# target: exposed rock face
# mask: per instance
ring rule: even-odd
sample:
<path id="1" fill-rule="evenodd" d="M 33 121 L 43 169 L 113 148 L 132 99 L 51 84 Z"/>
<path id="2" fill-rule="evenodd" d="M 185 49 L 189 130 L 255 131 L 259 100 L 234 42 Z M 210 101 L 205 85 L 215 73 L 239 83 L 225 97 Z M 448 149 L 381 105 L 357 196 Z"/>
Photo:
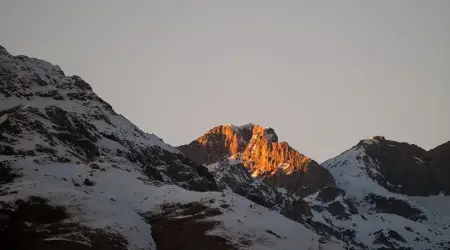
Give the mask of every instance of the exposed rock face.
<path id="1" fill-rule="evenodd" d="M 253 177 L 261 178 L 267 182 L 277 186 L 283 187 L 301 196 L 305 196 L 317 190 L 326 186 L 335 185 L 331 175 L 315 161 L 303 155 L 291 147 L 285 142 L 278 142 L 278 138 L 273 129 L 269 128 L 264 128 L 258 125 L 250 124 L 242 126 L 224 125 L 213 128 L 204 135 L 189 144 L 178 147 L 179 150 L 199 164 L 211 164 L 230 156 L 236 156 L 241 159 L 244 165 L 249 171 Z"/>
<path id="2" fill-rule="evenodd" d="M 446 143 L 431 150 L 427 151 L 413 144 L 388 140 L 383 138 L 374 139 L 370 144 L 368 141 L 362 141 L 357 145 L 364 148 L 367 156 L 366 161 L 373 160 L 377 166 L 378 174 L 372 174 L 371 177 L 388 190 L 414 196 L 425 196 L 442 192 L 450 194 L 450 185 L 448 181 L 450 177 L 450 142 Z"/>
<path id="3" fill-rule="evenodd" d="M 429 162 L 429 166 L 433 179 L 436 183 L 438 190 L 444 192 L 448 195 L 450 195 L 450 141 L 449 141 L 435 148 L 428 151 L 427 155 Z"/>
<path id="4" fill-rule="evenodd" d="M 307 203 L 298 197 L 284 189 L 270 185 L 261 180 L 251 177 L 247 169 L 240 160 L 232 159 L 226 159 L 207 166 L 208 168 L 214 176 L 220 190 L 225 190 L 229 189 L 234 192 L 260 205 L 276 211 L 295 221 L 303 222 L 306 217 L 311 216 L 310 208 Z"/>
<path id="5" fill-rule="evenodd" d="M 420 221 L 428 219 L 421 210 L 412 206 L 408 202 L 391 197 L 387 198 L 379 195 L 371 194 L 366 197 L 369 202 L 375 205 L 374 211 L 380 213 L 384 213 L 395 214 L 414 221 Z"/>
<path id="6" fill-rule="evenodd" d="M 210 164 L 216 162 L 229 156 L 234 155 L 240 152 L 243 152 L 251 137 L 251 131 L 247 127 L 242 130 L 242 134 L 237 132 L 232 126 L 223 125 L 213 128 L 204 135 L 187 145 L 180 146 L 177 148 L 198 164 Z"/>

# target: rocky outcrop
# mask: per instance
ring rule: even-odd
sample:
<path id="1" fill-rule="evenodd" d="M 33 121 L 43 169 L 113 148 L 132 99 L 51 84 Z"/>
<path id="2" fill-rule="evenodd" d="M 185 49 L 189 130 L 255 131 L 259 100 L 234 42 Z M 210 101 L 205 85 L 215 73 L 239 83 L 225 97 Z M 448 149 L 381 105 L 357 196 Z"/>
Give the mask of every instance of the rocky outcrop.
<path id="1" fill-rule="evenodd" d="M 240 160 L 227 158 L 216 163 L 206 166 L 214 176 L 220 190 L 226 190 L 228 189 L 260 205 L 276 211 L 295 221 L 304 222 L 305 218 L 311 216 L 311 212 L 307 203 L 287 190 L 268 184 L 261 180 L 253 178 L 246 167 L 242 163 Z"/>
<path id="2" fill-rule="evenodd" d="M 435 194 L 442 192 L 450 194 L 450 185 L 448 181 L 450 177 L 450 142 L 446 143 L 431 150 L 427 151 L 413 144 L 388 140 L 383 137 L 379 137 L 370 141 L 361 141 L 357 146 L 363 147 L 368 158 L 362 160 L 375 162 L 378 174 L 370 176 L 388 190 L 413 196 L 425 196 Z"/>
<path id="3" fill-rule="evenodd" d="M 395 214 L 414 221 L 420 221 L 428 219 L 424 214 L 424 212 L 405 201 L 390 197 L 389 198 L 373 194 L 371 194 L 366 197 L 366 200 L 375 205 L 373 210 L 379 213 L 384 213 Z"/>
<path id="4" fill-rule="evenodd" d="M 444 192 L 448 195 L 450 195 L 450 141 L 449 141 L 435 148 L 428 151 L 426 160 L 428 161 L 428 165 L 432 176 L 436 186 L 438 190 Z"/>
<path id="5" fill-rule="evenodd" d="M 248 124 L 243 126 L 225 125 L 219 126 L 210 130 L 204 135 L 189 144 L 177 147 L 180 151 L 199 164 L 211 164 L 231 156 L 241 159 L 244 166 L 249 169 L 250 174 L 254 177 L 259 178 L 267 182 L 276 186 L 283 187 L 301 196 L 305 196 L 314 192 L 323 187 L 334 185 L 333 179 L 327 170 L 323 168 L 315 161 L 303 155 L 291 147 L 285 142 L 279 142 L 278 137 L 272 128 L 264 128 L 258 125 Z"/>
<path id="6" fill-rule="evenodd" d="M 189 144 L 180 146 L 177 148 L 197 163 L 200 164 L 211 164 L 230 156 L 237 154 L 244 151 L 251 137 L 251 132 L 250 128 L 246 128 L 240 133 L 231 126 L 224 125 L 213 128 L 205 134 Z"/>

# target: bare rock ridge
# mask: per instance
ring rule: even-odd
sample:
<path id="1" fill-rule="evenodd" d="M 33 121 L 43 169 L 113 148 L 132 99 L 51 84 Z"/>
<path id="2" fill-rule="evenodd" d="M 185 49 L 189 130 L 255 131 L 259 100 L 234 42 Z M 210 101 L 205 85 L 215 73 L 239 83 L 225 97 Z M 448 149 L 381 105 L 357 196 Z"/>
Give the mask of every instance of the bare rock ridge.
<path id="1" fill-rule="evenodd" d="M 383 137 L 375 137 L 370 140 L 364 140 L 358 143 L 356 147 L 360 147 L 364 148 L 366 155 L 364 161 L 376 163 L 376 171 L 368 171 L 370 177 L 377 181 L 380 185 L 393 192 L 414 196 L 422 196 L 435 195 L 441 193 L 450 194 L 450 185 L 448 181 L 450 178 L 450 142 L 445 143 L 435 148 L 428 151 L 413 144 L 388 140 Z"/>
<path id="2" fill-rule="evenodd" d="M 314 192 L 323 187 L 334 185 L 333 179 L 327 170 L 321 167 L 318 163 L 295 150 L 286 142 L 279 142 L 278 137 L 272 128 L 264 128 L 258 125 L 251 124 L 241 126 L 227 125 L 217 126 L 187 145 L 178 146 L 178 149 L 198 164 L 205 165 L 211 164 L 232 156 L 239 158 L 250 173 L 254 177 L 262 179 L 268 183 L 284 188 L 301 196 L 305 196 Z"/>

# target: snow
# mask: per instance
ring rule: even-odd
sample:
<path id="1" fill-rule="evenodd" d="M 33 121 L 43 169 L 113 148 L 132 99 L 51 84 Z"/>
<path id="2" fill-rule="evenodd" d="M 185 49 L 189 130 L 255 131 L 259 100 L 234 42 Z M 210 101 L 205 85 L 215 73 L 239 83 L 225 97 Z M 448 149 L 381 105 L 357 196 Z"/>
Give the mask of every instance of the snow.
<path id="1" fill-rule="evenodd" d="M 252 123 L 247 123 L 249 124 L 239 125 L 227 124 L 225 125 L 231 127 L 234 131 L 240 134 L 242 130 L 251 130 L 255 125 Z"/>
<path id="2" fill-rule="evenodd" d="M 38 165 L 33 162 L 36 157 L 26 159 L 18 160 L 14 167 L 23 167 L 24 177 L 10 186 L 12 191 L 18 191 L 18 193 L 0 197 L 0 200 L 13 200 L 19 198 L 25 198 L 32 195 L 43 196 L 51 200 L 53 204 L 68 206 L 70 211 L 75 214 L 77 219 L 94 228 L 109 228 L 122 234 L 130 241 L 130 249 L 154 249 L 155 244 L 151 238 L 151 230 L 149 225 L 139 216 L 138 212 L 158 211 L 158 206 L 167 202 L 188 202 L 214 199 L 216 202 L 210 206 L 220 208 L 219 200 L 224 200 L 232 207 L 221 215 L 212 219 L 224 223 L 210 233 L 223 236 L 237 243 L 239 235 L 245 234 L 253 243 L 251 249 L 297 249 L 301 245 L 306 248 L 319 249 L 318 236 L 300 224 L 286 218 L 274 211 L 269 210 L 231 192 L 225 192 L 225 197 L 219 192 L 198 192 L 188 191 L 173 185 L 153 186 L 137 179 L 145 177 L 130 163 L 113 168 L 110 163 L 104 163 L 96 162 L 107 171 L 95 171 L 83 164 L 70 164 L 54 163 L 46 165 Z M 88 187 L 82 185 L 78 187 L 74 186 L 72 181 L 80 183 L 86 178 L 90 178 L 96 185 Z M 338 243 L 333 244 L 329 243 L 330 249 L 342 249 Z M 270 230 L 283 238 L 279 239 L 266 231 Z"/>
<path id="3" fill-rule="evenodd" d="M 450 225 L 450 197 L 443 195 L 423 197 L 408 196 L 390 192 L 369 177 L 368 170 L 373 175 L 378 175 L 378 167 L 376 163 L 365 154 L 364 145 L 360 145 L 354 147 L 338 156 L 327 161 L 321 164 L 329 170 L 335 180 L 337 185 L 347 193 L 347 197 L 352 198 L 358 205 L 358 211 L 364 215 L 367 220 L 364 220 L 359 214 L 351 216 L 350 220 L 339 220 L 326 211 L 320 213 L 313 211 L 313 219 L 321 222 L 326 223 L 325 217 L 332 221 L 333 225 L 340 227 L 352 229 L 357 232 L 356 239 L 368 246 L 373 247 L 377 247 L 373 244 L 374 238 L 374 232 L 381 230 L 385 232 L 390 229 L 394 230 L 404 237 L 407 243 L 396 242 L 401 245 L 415 249 L 442 249 L 432 244 L 450 240 L 450 229 L 445 225 Z M 429 219 L 424 221 L 416 222 L 394 214 L 378 213 L 372 213 L 373 205 L 367 204 L 363 197 L 369 194 L 374 194 L 386 197 L 390 197 L 407 202 L 412 206 L 422 210 L 424 215 Z M 311 195 L 305 199 L 311 204 L 326 206 L 327 205 L 315 200 L 315 196 Z M 413 232 L 406 230 L 406 227 L 412 228 Z M 364 157 L 369 161 L 363 162 Z M 419 242 L 415 239 L 419 236 Z M 417 162 L 422 159 L 416 158 Z M 431 243 L 427 242 L 427 237 Z"/>
<path id="4" fill-rule="evenodd" d="M 416 157 L 414 156 L 413 158 L 415 159 L 417 163 L 422 164 L 426 163 L 421 159 L 422 158 Z"/>
<path id="5" fill-rule="evenodd" d="M 383 230 L 393 230 L 399 233 L 408 243 L 401 243 L 401 245 L 415 249 L 429 249 L 431 244 L 425 241 L 415 241 L 415 237 L 426 237 L 434 242 L 438 242 L 448 240 L 449 232 L 441 229 L 418 222 L 415 222 L 393 214 L 380 213 L 374 214 L 369 214 L 365 213 L 364 215 L 367 220 L 365 220 L 359 215 L 354 215 L 348 220 L 339 220 L 332 216 L 329 212 L 325 211 L 319 213 L 313 210 L 313 214 L 314 220 L 326 223 L 326 221 L 322 218 L 326 218 L 332 221 L 333 225 L 340 227 L 352 229 L 356 231 L 356 240 L 368 246 L 375 247 L 373 243 L 375 239 L 374 231 Z M 406 227 L 412 228 L 413 232 L 408 231 Z"/>
<path id="6" fill-rule="evenodd" d="M 114 126 L 112 126 L 101 120 L 91 118 L 90 122 L 96 126 L 99 131 L 106 132 L 117 133 L 121 139 L 135 142 L 138 145 L 154 146 L 173 153 L 180 153 L 177 149 L 165 143 L 159 138 L 152 134 L 146 134 L 139 129 L 128 120 L 122 116 L 117 114 L 113 111 L 106 111 L 98 102 L 89 100 L 84 101 L 76 100 L 64 101 L 48 98 L 36 96 L 32 96 L 30 100 L 13 96 L 5 98 L 0 95 L 0 105 L 3 109 L 7 109 L 15 107 L 19 105 L 24 105 L 24 110 L 28 107 L 38 108 L 43 113 L 45 113 L 45 108 L 52 106 L 58 107 L 68 112 L 78 114 L 84 114 L 90 118 L 98 114 L 107 113 L 107 117 Z M 30 90 L 30 93 L 35 92 L 47 92 L 53 90 L 58 91 L 61 96 L 65 96 L 69 93 L 79 92 L 73 87 L 74 78 L 65 76 L 60 68 L 42 60 L 25 57 L 26 56 L 15 57 L 0 55 L 0 66 L 18 75 L 19 84 L 27 84 L 29 88 L 29 83 L 36 75 L 42 80 L 50 85 L 42 86 L 34 84 Z M 48 79 L 47 75 L 56 82 L 54 83 Z M 93 94 L 89 90 L 87 94 Z M 22 70 L 23 68 L 28 70 Z"/>
<path id="7" fill-rule="evenodd" d="M 212 234 L 224 235 L 228 238 L 234 239 L 236 235 L 246 234 L 247 238 L 254 243 L 249 249 L 260 250 L 285 249 L 312 249 L 319 250 L 318 236 L 314 233 L 304 228 L 300 224 L 290 220 L 282 216 L 278 213 L 274 211 L 270 211 L 265 208 L 260 206 L 256 206 L 248 200 L 236 195 L 231 194 L 233 198 L 230 200 L 233 209 L 233 213 L 226 213 L 216 218 L 224 222 L 224 228 L 219 227 L 214 230 Z M 328 249 L 344 249 L 337 243 L 334 245 L 330 244 Z M 280 236 L 279 238 L 269 233 L 269 230 Z M 252 204 L 254 208 L 248 209 Z"/>
<path id="8" fill-rule="evenodd" d="M 197 192 L 185 190 L 179 186 L 152 181 L 142 174 L 140 166 L 114 154 L 118 150 L 124 150 L 128 147 L 135 148 L 157 147 L 175 154 L 181 153 L 154 135 L 144 133 L 124 117 L 107 108 L 103 104 L 96 100 L 97 96 L 88 89 L 81 90 L 73 84 L 81 79 L 77 77 L 66 77 L 60 68 L 42 60 L 20 56 L 14 57 L 6 53 L 0 53 L 0 65 L 5 73 L 10 73 L 12 78 L 7 83 L 18 87 L 18 94 L 46 93 L 53 90 L 66 99 L 62 101 L 36 95 L 21 97 L 0 95 L 0 108 L 7 109 L 22 105 L 17 111 L 24 116 L 27 122 L 40 122 L 45 129 L 54 132 L 53 124 L 44 116 L 46 108 L 53 106 L 58 107 L 69 113 L 69 121 L 73 123 L 72 116 L 94 125 L 98 133 L 114 134 L 120 139 L 121 143 L 99 136 L 96 145 L 103 154 L 91 162 L 82 162 L 71 149 L 63 143 L 50 144 L 43 135 L 25 126 L 19 136 L 11 145 L 16 150 L 34 150 L 35 155 L 21 156 L 12 156 L 0 155 L 0 161 L 10 161 L 14 169 L 20 170 L 21 176 L 8 185 L 9 195 L 0 196 L 0 201 L 12 201 L 33 196 L 45 197 L 53 204 L 67 207 L 74 220 L 90 227 L 113 231 L 122 234 L 129 242 L 128 249 L 156 249 L 155 243 L 151 236 L 151 227 L 140 214 L 146 212 L 158 212 L 161 205 L 168 202 L 183 203 L 195 201 L 203 202 L 215 199 L 213 204 L 207 202 L 208 206 L 219 208 L 224 213 L 212 219 L 223 223 L 209 233 L 223 236 L 236 243 L 244 234 L 254 244 L 248 249 L 305 249 L 318 250 L 321 245 L 328 249 L 343 249 L 341 243 L 329 241 L 323 244 L 318 242 L 318 235 L 300 224 L 286 218 L 275 211 L 271 211 L 231 192 Z M 56 156 L 63 156 L 69 159 L 70 163 L 55 162 L 49 155 L 35 151 L 37 144 L 56 150 Z M 82 92 L 94 99 L 81 100 L 70 99 L 67 94 Z M 219 201 L 230 204 L 232 209 L 221 209 Z M 47 241 L 66 240 L 63 235 L 46 239 Z M 85 178 L 91 180 L 94 185 L 84 186 Z M 0 124 L 10 118 L 4 114 L 0 119 Z M 100 114 L 104 115 L 109 122 L 95 117 Z M 34 81 L 42 80 L 48 85 L 42 86 Z M 254 124 L 247 124 L 238 129 L 247 129 Z M 229 159 L 233 163 L 241 162 L 239 158 Z M 14 119 L 10 122 L 18 124 L 23 121 Z M 89 166 L 94 163 L 100 167 L 94 169 Z M 269 229 L 277 234 L 279 238 L 268 232 Z M 210 170 L 215 170 L 218 166 L 210 166 Z"/>
<path id="9" fill-rule="evenodd" d="M 0 117 L 0 125 L 5 122 L 7 121 L 8 117 L 8 115 L 6 114 Z"/>
<path id="10" fill-rule="evenodd" d="M 367 168 L 375 174 L 377 173 L 375 163 L 367 166 L 362 159 L 366 155 L 362 147 L 355 147 L 321 164 L 321 165 L 330 171 L 336 182 L 337 186 L 346 191 L 349 196 L 362 200 L 368 193 L 385 194 L 389 194 L 390 192 L 371 179 L 367 173 Z"/>
<path id="11" fill-rule="evenodd" d="M 14 57 L 3 51 L 0 46 L 0 68 L 13 76 L 10 83 L 22 88 L 18 91 L 23 94 L 56 91 L 64 97 L 64 101 L 33 95 L 28 98 L 0 95 L 0 109 L 7 109 L 22 105 L 16 112 L 26 116 L 27 121 L 40 122 L 53 133 L 53 125 L 32 110 L 37 109 L 42 115 L 49 106 L 58 107 L 78 118 L 82 118 L 101 133 L 112 134 L 120 139 L 120 143 L 102 136 L 97 140 L 96 145 L 104 154 L 93 162 L 87 163 L 79 161 L 70 149 L 63 144 L 52 145 L 34 130 L 22 131 L 21 137 L 13 138 L 6 134 L 7 138 L 14 139 L 14 150 L 34 150 L 38 144 L 57 150 L 56 156 L 63 156 L 71 159 L 71 163 L 56 163 L 47 155 L 38 153 L 34 156 L 21 157 L 0 155 L 0 161 L 12 161 L 14 169 L 20 169 L 22 176 L 8 186 L 13 193 L 0 197 L 0 201 L 11 201 L 33 195 L 47 198 L 54 204 L 66 206 L 77 221 L 94 228 L 101 228 L 121 233 L 129 242 L 129 249 L 157 249 L 151 235 L 151 227 L 140 214 L 146 212 L 158 212 L 162 204 L 170 202 L 178 203 L 201 202 L 221 210 L 223 214 L 209 219 L 221 222 L 219 226 L 208 233 L 222 236 L 239 246 L 239 240 L 244 236 L 253 243 L 248 249 L 292 250 L 297 249 L 320 250 L 344 249 L 342 243 L 333 239 L 319 244 L 319 236 L 302 225 L 278 214 L 279 209 L 269 210 L 227 190 L 223 192 L 199 192 L 189 191 L 175 185 L 170 185 L 150 180 L 142 174 L 140 166 L 113 154 L 119 150 L 126 151 L 130 148 L 141 148 L 154 147 L 176 154 L 181 153 L 154 135 L 145 133 L 124 117 L 106 108 L 98 100 L 69 100 L 67 94 L 81 91 L 73 83 L 82 79 L 75 77 L 66 77 L 60 68 L 42 60 L 22 56 Z M 313 210 L 313 220 L 326 224 L 331 220 L 334 226 L 356 230 L 356 240 L 374 248 L 374 231 L 391 229 L 401 234 L 408 242 L 399 244 L 421 250 L 434 247 L 424 240 L 416 242 L 415 237 L 426 237 L 434 242 L 450 240 L 450 197 L 442 195 L 423 197 L 412 197 L 391 193 L 368 177 L 380 175 L 376 163 L 365 154 L 363 145 L 378 143 L 378 138 L 374 137 L 322 164 L 333 176 L 338 186 L 347 192 L 347 197 L 358 203 L 359 214 L 351 215 L 350 221 L 338 219 L 326 211 L 319 213 Z M 369 193 L 403 200 L 422 210 L 428 219 L 418 223 L 393 214 L 373 213 L 373 205 L 365 203 L 364 199 Z M 243 162 L 237 155 L 222 162 L 207 166 L 219 182 L 230 170 L 229 166 Z M 278 188 L 262 193 L 266 197 L 273 197 L 277 191 L 290 199 L 300 199 L 296 196 L 290 197 L 286 189 Z M 242 126 L 229 125 L 238 133 L 252 129 L 255 125 L 250 123 Z M 324 206 L 329 205 L 316 201 L 316 193 L 304 199 L 309 203 Z M 8 120 L 14 125 L 18 121 L 6 114 L 0 117 L 0 125 Z M 234 173 L 237 183 L 248 182 L 245 175 Z M 289 165 L 283 164 L 277 167 L 279 171 L 289 171 Z M 251 185 L 256 188 L 263 184 L 260 180 L 252 180 Z M 86 178 L 94 182 L 93 186 L 82 185 Z M 49 84 L 44 86 L 34 83 L 36 78 Z M 69 240 L 59 236 L 44 240 Z M 220 206 L 222 202 L 230 205 L 230 209 L 225 209 Z M 89 90 L 83 90 L 88 95 L 99 98 Z M 100 114 L 106 116 L 106 120 L 94 118 Z M 88 165 L 94 163 L 101 169 L 93 169 Z M 334 200 L 342 202 L 345 197 L 339 196 Z M 251 174 L 255 177 L 261 174 L 256 171 Z M 170 181 L 169 177 L 161 173 L 165 180 Z M 412 228 L 414 232 L 407 231 L 406 227 Z M 161 170 L 167 166 L 156 166 Z M 416 158 L 419 163 L 423 160 Z"/>
<path id="12" fill-rule="evenodd" d="M 72 240 L 64 238 L 53 237 L 51 238 L 47 238 L 43 240 L 46 241 L 61 241 L 74 242 L 80 244 L 86 245 L 90 247 L 91 247 L 91 244 L 87 243 L 87 242 Z"/>

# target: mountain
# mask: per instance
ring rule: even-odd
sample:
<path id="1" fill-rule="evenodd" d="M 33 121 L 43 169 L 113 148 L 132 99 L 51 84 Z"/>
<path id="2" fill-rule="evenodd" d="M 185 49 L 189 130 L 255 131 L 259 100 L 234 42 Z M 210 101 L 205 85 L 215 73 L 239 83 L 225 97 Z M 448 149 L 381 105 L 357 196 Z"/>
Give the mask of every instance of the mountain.
<path id="1" fill-rule="evenodd" d="M 317 195 L 312 195 L 304 199 L 311 205 L 313 215 L 312 220 L 326 223 L 331 227 L 354 231 L 357 241 L 371 249 L 375 248 L 392 249 L 450 249 L 450 197 L 444 195 L 447 191 L 445 185 L 436 178 L 436 171 L 444 174 L 448 167 L 450 162 L 445 162 L 449 155 L 448 143 L 429 151 L 424 150 L 415 145 L 387 140 L 383 137 L 378 136 L 369 139 L 360 141 L 357 145 L 339 155 L 321 164 L 332 174 L 339 189 L 328 200 L 318 199 Z"/>
<path id="2" fill-rule="evenodd" d="M 186 145 L 179 146 L 178 149 L 198 164 L 211 164 L 231 156 L 239 158 L 253 177 L 263 180 L 267 183 L 285 188 L 302 197 L 306 196 L 314 192 L 323 187 L 334 185 L 333 177 L 315 161 L 303 155 L 291 147 L 285 142 L 279 142 L 278 137 L 272 128 L 264 128 L 258 125 L 250 124 L 241 126 L 227 125 L 218 126 L 210 130 L 192 142 Z"/>
<path id="3" fill-rule="evenodd" d="M 114 249 L 188 250 L 197 249 L 281 249 L 285 250 L 308 249 L 316 250 L 363 249 L 450 249 L 450 202 L 449 189 L 450 141 L 428 151 L 415 145 L 388 140 L 381 136 L 363 140 L 341 154 L 320 164 L 296 151 L 285 142 L 279 142 L 275 130 L 252 124 L 241 126 L 225 125 L 214 128 L 191 143 L 178 147 L 170 146 L 155 135 L 144 132 L 114 110 L 110 105 L 94 93 L 90 85 L 77 76 L 66 76 L 59 67 L 39 59 L 12 55 L 0 46 L 0 249 Z"/>
<path id="4" fill-rule="evenodd" d="M 450 197 L 446 196 L 450 153 L 449 142 L 429 151 L 414 145 L 387 140 L 382 135 L 360 141 L 357 145 L 337 156 L 319 165 L 312 160 L 302 155 L 284 143 L 280 143 L 273 129 L 265 129 L 252 123 L 244 126 L 225 125 L 216 127 L 189 144 L 177 148 L 199 164 L 204 164 L 214 176 L 220 190 L 230 190 L 302 224 L 324 237 L 336 238 L 344 242 L 349 249 L 450 249 Z M 297 182 L 297 186 L 303 186 L 305 182 L 311 183 L 315 178 L 308 180 L 308 171 L 295 173 L 310 168 L 318 168 L 327 181 L 310 185 L 311 189 L 297 189 L 282 182 L 272 181 L 271 177 L 281 174 L 290 175 Z"/>
<path id="5" fill-rule="evenodd" d="M 189 159 L 179 150 L 165 143 L 155 135 L 143 132 L 124 117 L 116 113 L 111 106 L 94 93 L 90 85 L 77 76 L 66 76 L 60 68 L 40 59 L 12 55 L 0 46 L 0 249 L 72 249 L 76 250 L 99 249 L 121 250 L 126 249 L 186 249 L 306 249 L 319 250 L 344 249 L 345 245 L 334 237 L 325 237 L 316 233 L 312 228 L 289 219 L 280 214 L 283 200 L 295 205 L 296 196 L 287 194 L 269 204 L 276 212 L 259 205 L 242 196 L 223 188 L 222 183 L 215 180 L 218 176 L 209 172 L 207 168 Z M 279 189 L 264 183 L 260 187 L 268 187 L 261 192 L 267 194 Z M 250 186 L 242 186 L 243 194 L 252 193 Z M 237 172 L 248 169 L 237 166 Z M 250 178 L 241 172 L 243 178 Z"/>

